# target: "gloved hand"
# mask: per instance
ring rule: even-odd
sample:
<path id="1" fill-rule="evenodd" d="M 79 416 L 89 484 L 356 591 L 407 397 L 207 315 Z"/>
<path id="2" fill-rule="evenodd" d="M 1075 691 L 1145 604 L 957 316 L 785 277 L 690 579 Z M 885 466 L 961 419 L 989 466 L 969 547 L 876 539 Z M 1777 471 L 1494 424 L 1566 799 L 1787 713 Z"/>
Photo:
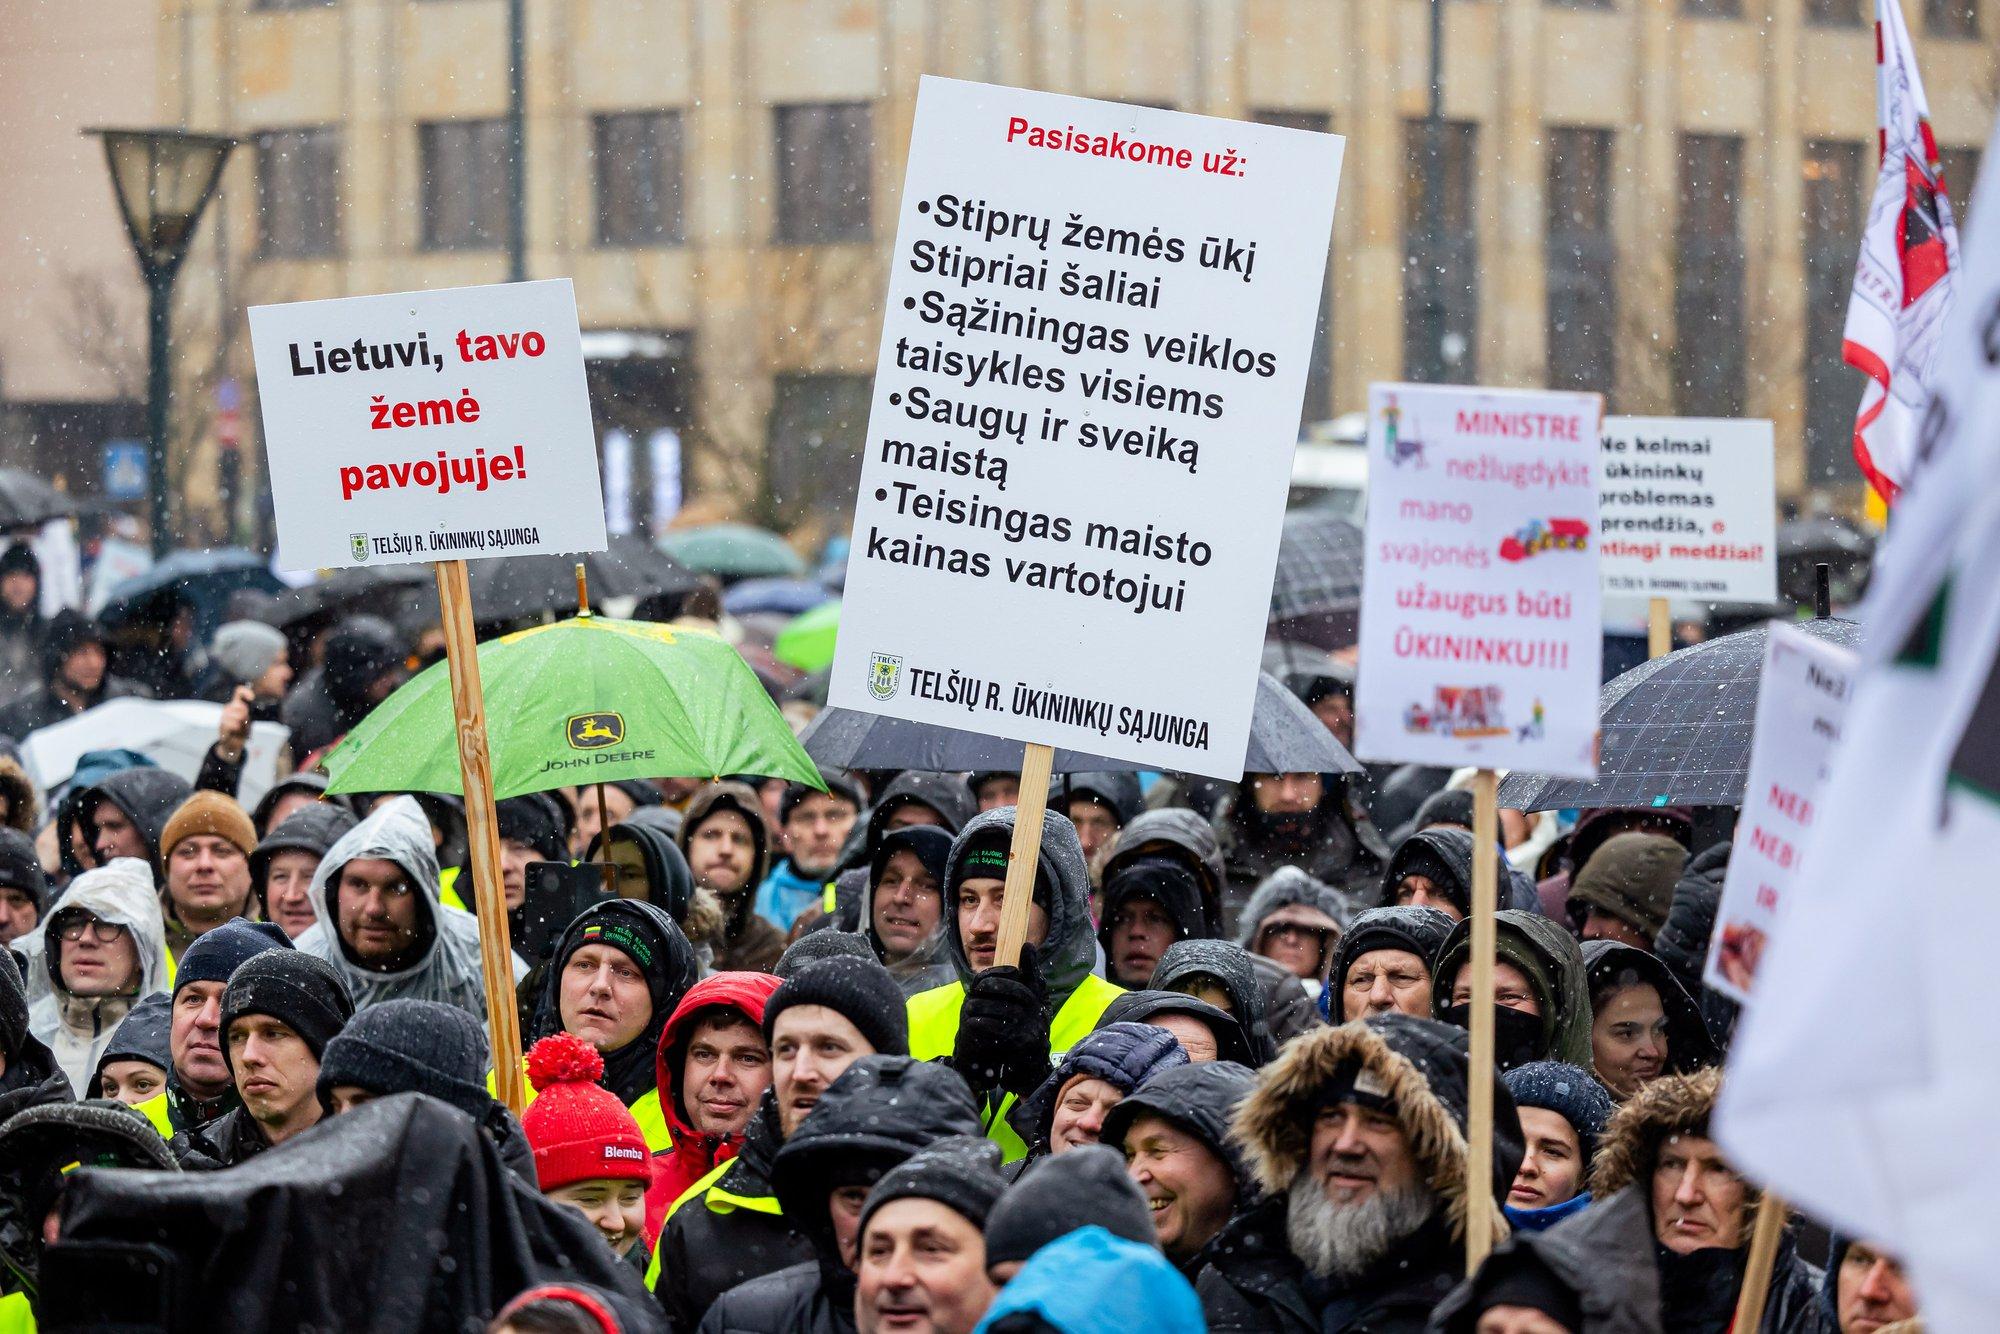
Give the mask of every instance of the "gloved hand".
<path id="1" fill-rule="evenodd" d="M 1044 1081 L 1050 1070 L 1049 1012 L 1047 994 L 1033 946 L 1023 945 L 1020 967 L 995 966 L 977 975 L 968 986 L 955 1041 L 952 1064 L 974 1089 L 1002 1089 L 1023 1096 Z"/>

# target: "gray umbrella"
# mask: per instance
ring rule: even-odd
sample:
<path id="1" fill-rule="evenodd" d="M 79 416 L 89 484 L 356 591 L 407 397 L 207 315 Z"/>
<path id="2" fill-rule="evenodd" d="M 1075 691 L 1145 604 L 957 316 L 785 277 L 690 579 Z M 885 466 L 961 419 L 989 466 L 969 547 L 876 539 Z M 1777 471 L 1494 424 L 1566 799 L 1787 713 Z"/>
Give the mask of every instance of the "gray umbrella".
<path id="1" fill-rule="evenodd" d="M 1361 528 L 1337 514 L 1319 509 L 1288 513 L 1283 522 L 1271 596 L 1269 622 L 1273 638 L 1306 642 L 1330 651 L 1355 643 L 1365 542 Z"/>
<path id="2" fill-rule="evenodd" d="M 837 708 L 823 709 L 799 737 L 808 754 L 821 766 L 960 772 L 1013 772 L 1021 766 L 1022 743 L 982 734 Z M 1360 766 L 1319 720 L 1288 689 L 1267 673 L 1259 673 L 1244 773 L 1316 772 L 1331 773 L 1360 772 Z M 1141 770 L 1148 766 L 1057 748 L 1052 772 L 1067 773 Z"/>
<path id="3" fill-rule="evenodd" d="M 1769 629 L 1761 625 L 1652 659 L 1603 685 L 1600 694 L 1601 755 L 1597 779 L 1575 779 L 1523 772 L 1511 773 L 1499 788 L 1499 806 L 1526 811 L 1569 808 L 1740 805 L 1747 779 L 1760 675 Z M 1800 630 L 1849 649 L 1859 644 L 1862 629 L 1852 621 L 1829 618 L 1800 622 Z"/>

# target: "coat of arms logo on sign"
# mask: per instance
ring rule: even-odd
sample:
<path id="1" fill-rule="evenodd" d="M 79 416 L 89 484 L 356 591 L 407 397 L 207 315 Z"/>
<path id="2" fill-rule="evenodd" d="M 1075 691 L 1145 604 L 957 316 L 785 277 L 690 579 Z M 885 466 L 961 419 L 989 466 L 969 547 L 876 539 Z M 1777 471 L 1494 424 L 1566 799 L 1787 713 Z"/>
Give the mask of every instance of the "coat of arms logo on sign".
<path id="1" fill-rule="evenodd" d="M 870 656 L 869 692 L 875 699 L 885 701 L 894 697 L 898 690 L 902 657 L 877 652 Z"/>

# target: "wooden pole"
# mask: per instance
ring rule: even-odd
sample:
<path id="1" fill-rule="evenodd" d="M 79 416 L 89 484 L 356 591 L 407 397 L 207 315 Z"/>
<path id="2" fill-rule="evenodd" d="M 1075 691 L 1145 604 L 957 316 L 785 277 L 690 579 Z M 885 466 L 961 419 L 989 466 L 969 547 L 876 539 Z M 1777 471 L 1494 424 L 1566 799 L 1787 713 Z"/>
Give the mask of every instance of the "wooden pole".
<path id="1" fill-rule="evenodd" d="M 1649 633 L 1649 658 L 1659 658 L 1673 651 L 1672 623 L 1669 600 L 1662 597 L 1651 597 L 1649 601 L 1648 629 Z"/>
<path id="2" fill-rule="evenodd" d="M 1003 894 L 1003 901 L 995 965 L 1017 966 L 1027 934 L 1054 752 L 1051 746 L 1031 742 L 1025 744 L 1016 805 L 1016 815 Z"/>
<path id="3" fill-rule="evenodd" d="M 1761 1324 L 1766 1306 L 1775 1257 L 1788 1212 L 1787 1202 L 1774 1192 L 1766 1191 L 1759 1206 L 1746 1264 L 1746 1269 L 1731 1329 L 1749 1334 L 1754 1334 Z"/>
<path id="4" fill-rule="evenodd" d="M 489 1035 L 497 1098 L 518 1115 L 525 1105 L 511 948 L 500 870 L 500 850 L 483 700 L 466 565 L 463 560 L 446 560 L 434 565 L 449 667 L 467 823 L 473 898 L 479 929 Z"/>
<path id="5" fill-rule="evenodd" d="M 1474 841 L 1470 944 L 1471 987 L 1468 1092 L 1468 1144 L 1466 1234 L 1466 1273 L 1473 1274 L 1490 1250 L 1496 1204 L 1492 1189 L 1495 1058 L 1494 971 L 1496 947 L 1495 914 L 1497 910 L 1497 772 L 1481 768 L 1473 775 Z"/>

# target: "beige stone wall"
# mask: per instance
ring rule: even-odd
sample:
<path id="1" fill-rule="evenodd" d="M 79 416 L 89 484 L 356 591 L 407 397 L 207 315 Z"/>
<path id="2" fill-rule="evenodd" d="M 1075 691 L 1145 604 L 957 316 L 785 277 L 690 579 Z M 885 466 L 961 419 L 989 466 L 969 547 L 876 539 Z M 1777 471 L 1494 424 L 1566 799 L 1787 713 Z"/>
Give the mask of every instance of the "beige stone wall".
<path id="1" fill-rule="evenodd" d="M 1362 405 L 1368 381 L 1401 374 L 1403 120 L 1423 113 L 1428 0 L 530 0 L 530 275 L 573 275 L 585 328 L 658 328 L 690 334 L 695 357 L 693 488 L 755 488 L 776 373 L 872 370 L 880 295 L 917 77 L 930 71 L 1237 117 L 1272 109 L 1327 111 L 1350 141 L 1335 226 L 1333 376 L 1336 411 Z M 1781 490 L 1803 485 L 1801 146 L 1810 138 L 1869 139 L 1874 124 L 1871 31 L 1809 25 L 1802 0 L 1744 0 L 1742 20 L 1688 19 L 1675 0 L 1616 0 L 1601 10 L 1538 0 L 1448 0 L 1446 54 L 1449 116 L 1479 123 L 1478 209 L 1482 280 L 1478 359 L 1487 382 L 1532 385 L 1544 376 L 1544 132 L 1550 124 L 1612 128 L 1621 328 L 1618 409 L 1669 411 L 1677 135 L 1690 131 L 1744 135 L 1749 409 L 1778 421 Z M 248 153 L 232 167 L 225 207 L 234 271 L 197 287 L 225 304 L 502 279 L 503 255 L 419 252 L 416 122 L 504 111 L 502 0 L 354 0 L 298 12 L 250 11 L 243 0 L 161 0 L 162 118 L 239 131 L 334 122 L 345 125 L 344 257 L 332 262 L 246 263 L 255 222 Z M 875 105 L 874 242 L 813 247 L 774 244 L 773 106 L 854 99 Z M 666 250 L 608 250 L 594 246 L 588 117 L 599 110 L 682 107 L 686 111 L 686 245 Z M 1939 138 L 1948 146 L 1980 144 L 1992 119 L 2000 0 L 1987 0 L 1983 41 L 1919 40 Z"/>

